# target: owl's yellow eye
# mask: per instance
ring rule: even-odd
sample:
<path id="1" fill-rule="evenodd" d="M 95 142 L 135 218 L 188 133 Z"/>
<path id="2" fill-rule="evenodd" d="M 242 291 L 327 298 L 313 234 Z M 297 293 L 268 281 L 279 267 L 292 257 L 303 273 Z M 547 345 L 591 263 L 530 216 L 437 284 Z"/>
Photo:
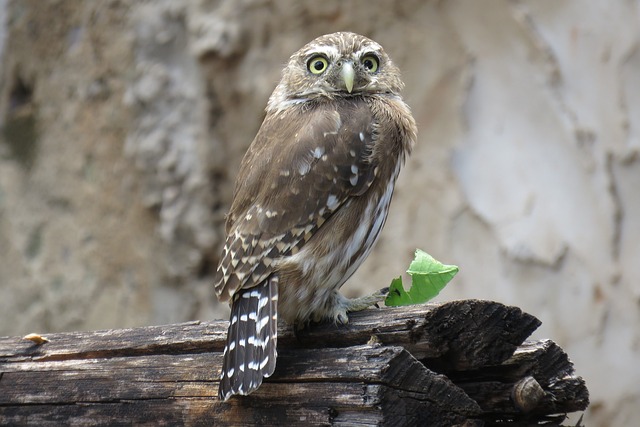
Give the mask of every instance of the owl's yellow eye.
<path id="1" fill-rule="evenodd" d="M 377 57 L 373 55 L 367 55 L 362 58 L 361 62 L 364 67 L 367 71 L 371 73 L 375 73 L 378 69 L 379 65 L 379 61 Z"/>
<path id="2" fill-rule="evenodd" d="M 324 72 L 328 67 L 328 63 L 327 59 L 322 56 L 314 56 L 308 63 L 308 68 L 311 73 L 316 74 L 320 74 Z"/>

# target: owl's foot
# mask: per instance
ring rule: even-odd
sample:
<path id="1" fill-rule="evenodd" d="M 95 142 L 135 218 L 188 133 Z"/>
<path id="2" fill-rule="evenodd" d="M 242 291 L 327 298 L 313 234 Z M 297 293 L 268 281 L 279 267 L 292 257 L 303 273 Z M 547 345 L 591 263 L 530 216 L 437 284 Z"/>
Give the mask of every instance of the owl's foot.
<path id="1" fill-rule="evenodd" d="M 307 318 L 303 320 L 297 320 L 294 324 L 294 332 L 296 335 L 307 327 L 311 323 L 317 323 L 329 320 L 338 325 L 345 325 L 349 322 L 348 313 L 351 312 L 361 311 L 372 306 L 378 307 L 378 304 L 384 301 L 389 292 L 389 287 L 379 290 L 369 295 L 353 299 L 348 299 L 336 291 L 331 296 L 325 303 L 322 310 L 317 311 Z"/>
<path id="2" fill-rule="evenodd" d="M 346 325 L 349 321 L 347 313 L 361 311 L 375 305 L 377 308 L 379 303 L 383 302 L 389 292 L 389 287 L 378 290 L 372 294 L 357 298 L 349 299 L 337 293 L 337 299 L 336 303 L 333 307 L 333 313 L 328 317 L 331 319 L 337 324 Z"/>

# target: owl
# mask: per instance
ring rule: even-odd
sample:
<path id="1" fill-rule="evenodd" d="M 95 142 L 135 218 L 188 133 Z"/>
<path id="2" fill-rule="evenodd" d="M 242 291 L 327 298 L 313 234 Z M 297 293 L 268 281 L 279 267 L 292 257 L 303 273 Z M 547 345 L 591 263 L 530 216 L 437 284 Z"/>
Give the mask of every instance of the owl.
<path id="1" fill-rule="evenodd" d="M 416 125 L 409 108 L 401 98 L 403 83 L 398 69 L 379 44 L 363 36 L 347 32 L 339 32 L 318 37 L 292 55 L 282 73 L 281 80 L 268 100 L 265 119 L 242 161 L 236 181 L 232 204 L 226 220 L 226 239 L 214 286 L 219 299 L 230 303 L 231 311 L 218 396 L 225 401 L 234 394 L 247 395 L 259 387 L 263 380 L 274 372 L 277 354 L 277 323 L 279 319 L 298 326 L 326 319 L 343 325 L 348 322 L 348 312 L 360 310 L 381 301 L 383 292 L 350 300 L 339 293 L 340 288 L 368 256 L 385 223 L 397 176 L 416 139 Z"/>

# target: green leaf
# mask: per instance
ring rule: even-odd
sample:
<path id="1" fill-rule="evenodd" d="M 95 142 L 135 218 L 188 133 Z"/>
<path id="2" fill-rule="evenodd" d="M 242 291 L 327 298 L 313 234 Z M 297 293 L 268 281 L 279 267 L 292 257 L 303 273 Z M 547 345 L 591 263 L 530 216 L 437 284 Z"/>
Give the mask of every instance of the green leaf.
<path id="1" fill-rule="evenodd" d="M 400 306 L 418 304 L 426 302 L 435 297 L 459 271 L 458 267 L 454 265 L 445 265 L 435 259 L 424 251 L 417 249 L 415 253 L 415 258 L 411 263 L 407 272 L 411 276 L 412 284 L 408 292 L 404 288 L 401 277 L 393 279 L 389 288 L 389 293 L 385 300 L 385 306 Z"/>

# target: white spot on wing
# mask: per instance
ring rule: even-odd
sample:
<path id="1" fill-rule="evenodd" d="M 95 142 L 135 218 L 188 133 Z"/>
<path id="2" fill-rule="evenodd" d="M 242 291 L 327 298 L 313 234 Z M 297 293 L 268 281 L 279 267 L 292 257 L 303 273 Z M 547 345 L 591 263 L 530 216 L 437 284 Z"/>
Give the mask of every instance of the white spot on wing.
<path id="1" fill-rule="evenodd" d="M 351 165 L 351 171 L 354 175 L 350 177 L 350 182 L 352 186 L 356 186 L 358 182 L 358 167 L 355 165 Z"/>
<path id="2" fill-rule="evenodd" d="M 364 136 L 363 132 L 360 132 L 359 135 L 360 140 L 363 142 L 364 142 Z"/>
<path id="3" fill-rule="evenodd" d="M 336 195 L 330 194 L 327 199 L 326 205 L 329 210 L 334 210 L 338 205 L 338 199 Z"/>
<path id="4" fill-rule="evenodd" d="M 311 167 L 310 163 L 308 161 L 304 160 L 300 162 L 298 166 L 298 170 L 299 174 L 304 176 L 305 175 L 310 171 Z"/>
<path id="5" fill-rule="evenodd" d="M 316 147 L 312 152 L 313 157 L 317 159 L 320 159 L 325 152 L 325 151 L 324 147 L 320 146 L 318 147 Z"/>

